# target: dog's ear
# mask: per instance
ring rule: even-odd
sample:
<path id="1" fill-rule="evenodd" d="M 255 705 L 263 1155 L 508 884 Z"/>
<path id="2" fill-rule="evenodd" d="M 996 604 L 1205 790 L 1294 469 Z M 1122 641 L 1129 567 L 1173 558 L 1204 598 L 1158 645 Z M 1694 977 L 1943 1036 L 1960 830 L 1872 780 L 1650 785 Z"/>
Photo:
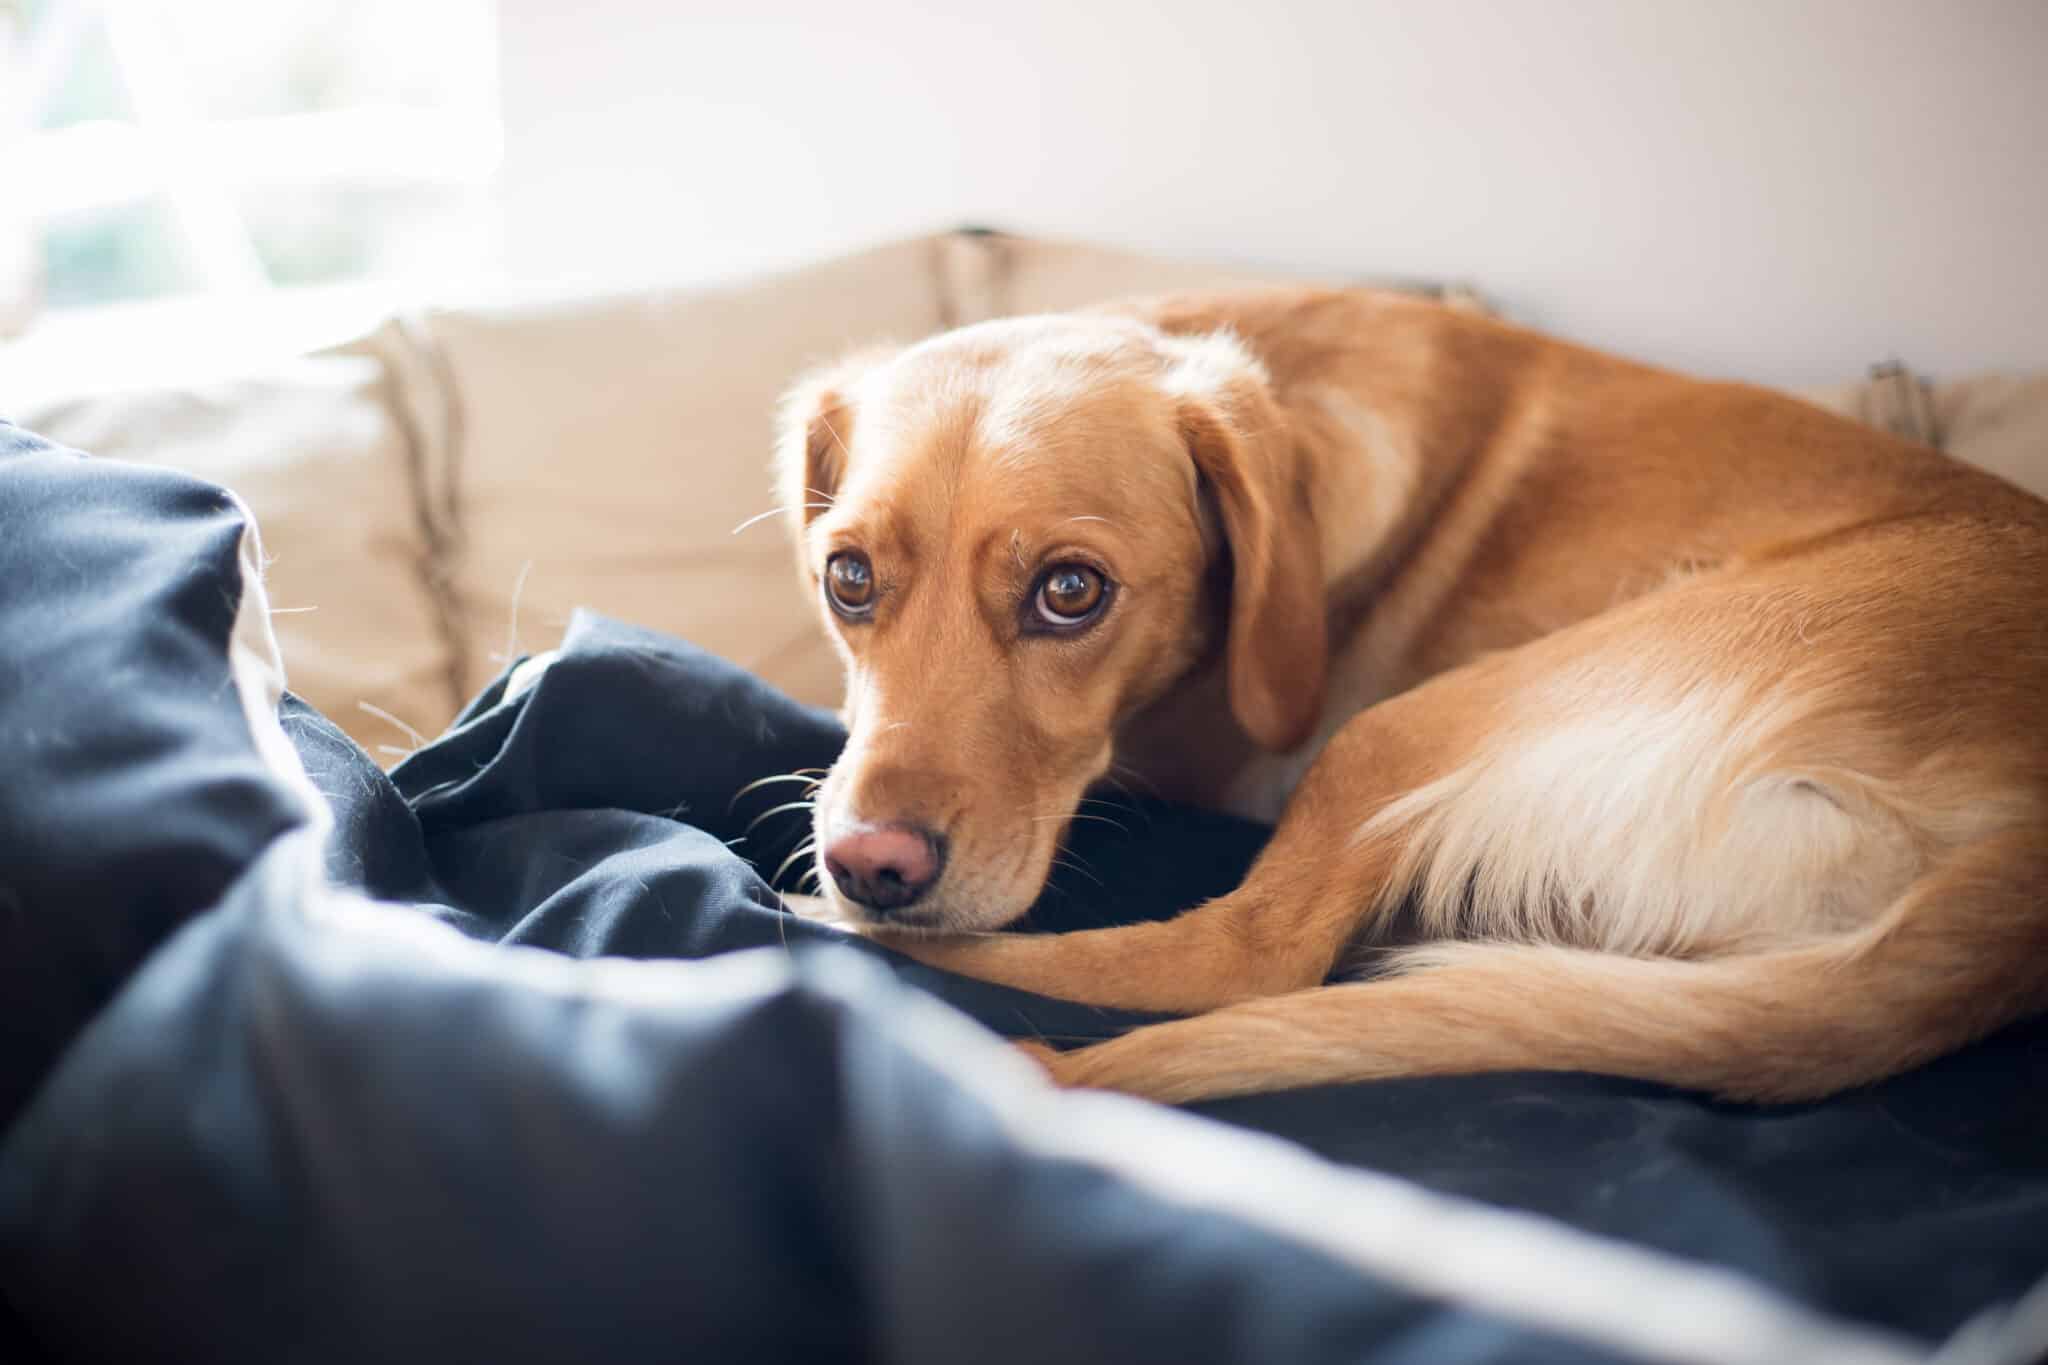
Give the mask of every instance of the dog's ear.
<path id="1" fill-rule="evenodd" d="M 1291 751 L 1314 733 L 1325 695 L 1328 640 L 1319 538 L 1301 476 L 1298 453 L 1262 366 L 1228 333 L 1170 340 L 1169 390 L 1177 400 L 1180 431 L 1200 477 L 1216 502 L 1232 559 L 1227 647 L 1228 689 L 1233 712 L 1248 734 L 1269 751 Z"/>
<path id="2" fill-rule="evenodd" d="M 845 476 L 854 414 L 852 393 L 862 378 L 896 352 L 892 346 L 865 349 L 803 376 L 787 392 L 781 401 L 776 448 L 776 495 L 796 531 L 801 531 L 834 500 Z"/>

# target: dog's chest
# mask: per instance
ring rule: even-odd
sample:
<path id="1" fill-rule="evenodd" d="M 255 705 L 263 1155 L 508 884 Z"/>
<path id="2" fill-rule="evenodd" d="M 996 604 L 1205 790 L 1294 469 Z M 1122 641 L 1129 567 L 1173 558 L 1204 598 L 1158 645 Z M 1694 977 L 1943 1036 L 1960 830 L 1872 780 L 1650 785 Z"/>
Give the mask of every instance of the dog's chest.
<path id="1" fill-rule="evenodd" d="M 1293 792 L 1314 762 L 1322 745 L 1317 740 L 1290 754 L 1262 754 L 1249 761 L 1232 777 L 1215 802 L 1219 809 L 1249 819 L 1269 823 L 1277 823 Z"/>

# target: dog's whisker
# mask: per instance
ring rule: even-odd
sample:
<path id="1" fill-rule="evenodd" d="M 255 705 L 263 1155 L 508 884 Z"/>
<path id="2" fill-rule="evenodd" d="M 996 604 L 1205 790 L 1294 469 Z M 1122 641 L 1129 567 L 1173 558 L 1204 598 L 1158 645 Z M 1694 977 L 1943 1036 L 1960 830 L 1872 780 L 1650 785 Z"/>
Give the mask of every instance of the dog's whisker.
<path id="1" fill-rule="evenodd" d="M 793 507 L 777 506 L 744 520 L 733 528 L 729 534 L 736 536 L 745 530 L 759 523 L 795 510 L 804 509 L 826 510 L 830 507 L 829 503 L 804 502 Z"/>
<path id="2" fill-rule="evenodd" d="M 758 779 L 745 785 L 735 793 L 728 806 L 729 812 L 741 798 L 758 789 L 775 784 L 793 782 L 806 782 L 813 790 L 821 781 L 801 771 L 789 773 L 772 775 Z"/>
<path id="3" fill-rule="evenodd" d="M 1096 875 L 1074 865 L 1058 861 L 1055 865 L 1085 877 L 1096 884 L 1100 888 L 1106 889 L 1106 885 Z"/>
<path id="4" fill-rule="evenodd" d="M 1053 821 L 1089 821 L 1108 824 L 1129 836 L 1130 829 L 1120 822 L 1109 817 L 1079 812 L 1063 815 L 1047 815 L 1033 817 L 1033 823 L 1043 823 Z"/>
<path id="5" fill-rule="evenodd" d="M 776 815 L 797 810 L 810 810 L 815 808 L 815 802 L 807 799 L 801 799 L 772 807 L 758 815 L 745 827 L 748 834 L 762 822 Z"/>
<path id="6" fill-rule="evenodd" d="M 1130 828 L 1112 817 L 1083 811 L 1078 809 L 1070 810 L 1056 803 L 1052 809 L 1031 814 L 1032 823 L 1043 823 L 1055 821 L 1089 820 L 1113 825 L 1128 836 Z M 1120 812 L 1129 808 L 1115 803 L 1092 798 L 1082 797 L 1076 806 L 1097 805 Z"/>
<path id="7" fill-rule="evenodd" d="M 1083 796 L 1073 802 L 1074 806 L 1100 805 L 1119 810 L 1129 809 L 1128 805 L 1099 798 Z M 1068 807 L 1065 802 L 1053 801 L 1033 813 L 1053 814 L 1066 811 Z"/>
<path id="8" fill-rule="evenodd" d="M 1106 816 L 1077 812 L 1070 818 L 1080 820 L 1106 824 L 1116 829 L 1128 837 L 1131 833 L 1130 828 L 1119 820 Z"/>
<path id="9" fill-rule="evenodd" d="M 1127 777 L 1147 787 L 1147 795 L 1156 800 L 1162 798 L 1156 785 L 1135 769 L 1126 765 L 1113 763 L 1106 776 L 1127 794 L 1134 797 L 1138 795 L 1123 778 Z"/>
<path id="10" fill-rule="evenodd" d="M 1151 812 L 1133 800 L 1121 802 L 1111 801 L 1100 798 L 1083 797 L 1076 805 L 1082 807 L 1093 805 L 1121 813 L 1132 813 L 1143 816 L 1149 828 L 1153 818 Z"/>
<path id="11" fill-rule="evenodd" d="M 1098 805 L 1117 812 L 1135 814 L 1143 821 L 1145 830 L 1150 831 L 1155 825 L 1154 813 L 1133 796 L 1125 802 L 1116 802 L 1095 798 L 1083 797 L 1078 804 L 1082 806 L 1091 805 Z"/>
<path id="12" fill-rule="evenodd" d="M 776 887 L 784 875 L 792 865 L 815 851 L 816 847 L 815 838 L 802 843 L 787 856 L 768 880 L 771 888 Z"/>
<path id="13" fill-rule="evenodd" d="M 1106 883 L 1096 874 L 1081 864 L 1076 854 L 1076 859 L 1072 861 L 1056 856 L 1051 861 L 1054 866 L 1063 868 L 1087 877 L 1099 887 L 1106 889 Z"/>

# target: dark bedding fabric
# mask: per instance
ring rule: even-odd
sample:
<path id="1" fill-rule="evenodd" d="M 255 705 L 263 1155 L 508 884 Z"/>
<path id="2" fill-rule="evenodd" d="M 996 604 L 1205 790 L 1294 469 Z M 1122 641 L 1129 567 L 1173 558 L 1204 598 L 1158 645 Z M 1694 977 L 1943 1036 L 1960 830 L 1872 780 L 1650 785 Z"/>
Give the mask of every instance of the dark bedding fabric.
<path id="1" fill-rule="evenodd" d="M 387 776 L 324 719 L 287 697 L 282 728 L 319 797 L 260 751 L 228 645 L 249 623 L 238 505 L 198 482 L 52 451 L 0 422 L 0 1355 L 213 1360 L 676 1359 L 1561 1361 L 1908 1360 L 1976 1318 L 1983 1360 L 2027 1358 L 2039 1327 L 1987 1318 L 2048 1272 L 2048 1021 L 2025 1025 L 1903 1078 L 1819 1105 L 1754 1110 L 1606 1077 L 1509 1075 L 1333 1087 L 1203 1106 L 1200 1118 L 1046 1092 L 976 1028 L 1080 1043 L 1141 1020 L 945 976 L 784 913 L 766 881 L 805 834 L 794 786 L 747 784 L 832 760 L 839 727 L 688 645 L 585 615 L 531 691 L 487 690 L 453 729 Z M 1130 798 L 1116 822 L 1077 829 L 1074 861 L 1032 915 L 1037 933 L 1170 913 L 1235 884 L 1265 831 L 1222 817 Z"/>

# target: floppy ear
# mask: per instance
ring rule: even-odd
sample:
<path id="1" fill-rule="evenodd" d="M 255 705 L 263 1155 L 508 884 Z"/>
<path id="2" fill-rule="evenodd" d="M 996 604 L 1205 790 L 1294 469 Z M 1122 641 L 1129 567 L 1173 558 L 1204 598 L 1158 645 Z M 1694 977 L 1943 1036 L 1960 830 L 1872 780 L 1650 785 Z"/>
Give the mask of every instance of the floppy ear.
<path id="1" fill-rule="evenodd" d="M 834 500 L 845 475 L 853 421 L 853 403 L 848 396 L 862 377 L 894 353 L 894 348 L 880 347 L 863 350 L 805 375 L 784 395 L 780 408 L 776 448 L 776 494 L 781 507 L 789 514 L 793 530 L 800 532 Z"/>
<path id="2" fill-rule="evenodd" d="M 1250 737 L 1271 751 L 1295 749 L 1313 733 L 1324 701 L 1328 642 L 1319 538 L 1286 419 L 1273 399 L 1264 369 L 1228 333 L 1170 341 L 1176 358 L 1166 382 L 1179 403 L 1179 429 L 1200 477 L 1214 495 L 1233 560 L 1227 646 L 1228 690 L 1233 712 Z"/>

